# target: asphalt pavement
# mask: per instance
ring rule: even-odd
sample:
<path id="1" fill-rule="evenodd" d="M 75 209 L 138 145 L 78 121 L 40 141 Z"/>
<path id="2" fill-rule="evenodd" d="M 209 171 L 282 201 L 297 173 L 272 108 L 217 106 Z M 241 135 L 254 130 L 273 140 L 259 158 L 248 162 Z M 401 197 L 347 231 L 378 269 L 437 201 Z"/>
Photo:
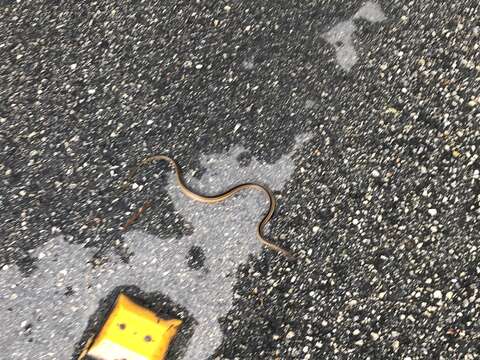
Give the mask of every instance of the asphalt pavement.
<path id="1" fill-rule="evenodd" d="M 197 1 L 22 1 L 0 0 L 0 315 L 4 323 L 0 343 L 0 357 L 8 359 L 74 359 L 87 338 L 94 333 L 120 290 L 159 314 L 185 320 L 169 355 L 169 359 L 242 359 L 480 359 L 480 235 L 480 6 L 478 1 L 261 1 L 255 0 Z M 145 168 L 127 183 L 128 173 L 139 161 L 152 154 L 169 154 L 179 162 L 192 189 L 211 195 L 244 181 L 256 181 L 271 187 L 279 204 L 266 237 L 295 254 L 294 262 L 263 246 L 255 237 L 255 226 L 267 204 L 261 194 L 247 191 L 216 206 L 197 203 L 180 194 L 170 168 L 160 163 Z"/>

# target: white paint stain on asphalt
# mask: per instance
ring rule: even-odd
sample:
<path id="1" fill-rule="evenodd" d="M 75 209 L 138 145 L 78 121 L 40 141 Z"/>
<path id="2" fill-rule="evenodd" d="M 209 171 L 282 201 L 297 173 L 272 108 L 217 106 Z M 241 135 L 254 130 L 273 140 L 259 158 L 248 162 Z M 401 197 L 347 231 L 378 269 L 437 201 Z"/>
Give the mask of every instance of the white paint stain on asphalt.
<path id="1" fill-rule="evenodd" d="M 364 19 L 370 22 L 380 22 L 386 20 L 386 17 L 379 4 L 369 1 L 367 1 L 351 19 L 339 23 L 332 28 L 327 33 L 322 34 L 322 38 L 324 39 L 334 47 L 336 51 L 336 58 L 339 65 L 346 71 L 350 71 L 359 59 L 353 43 L 353 36 L 356 29 L 354 21 L 358 19 Z"/>
<path id="2" fill-rule="evenodd" d="M 215 206 L 198 203 L 186 198 L 177 187 L 172 173 L 167 190 L 177 209 L 194 227 L 193 234 L 179 239 L 171 238 L 159 238 L 136 230 L 125 234 L 125 241 L 133 255 L 128 264 L 122 263 L 118 257 L 112 253 L 107 264 L 93 269 L 88 263 L 95 250 L 67 243 L 60 237 L 54 238 L 35 251 L 37 269 L 30 277 L 24 278 L 15 266 L 5 267 L 0 272 L 0 315 L 6 330 L 0 338 L 0 354 L 8 354 L 9 359 L 69 359 L 86 326 L 89 318 L 96 311 L 99 301 L 110 293 L 116 287 L 124 285 L 134 285 L 147 292 L 160 292 L 187 309 L 198 323 L 183 358 L 200 360 L 208 358 L 222 342 L 222 335 L 218 320 L 227 314 L 232 305 L 232 296 L 236 270 L 239 264 L 246 261 L 249 254 L 257 255 L 262 249 L 255 235 L 255 225 L 267 205 L 263 194 L 248 191 Z M 274 190 L 280 190 L 293 174 L 294 164 L 290 154 L 284 155 L 275 164 L 263 164 L 253 159 L 246 167 L 240 167 L 236 159 L 243 149 L 236 148 L 225 154 L 201 156 L 200 160 L 206 170 L 200 181 L 187 176 L 188 183 L 199 192 L 213 193 L 244 181 L 259 181 L 268 185 Z M 187 264 L 188 253 L 192 246 L 201 247 L 206 255 L 204 267 L 193 271 Z M 295 151 L 309 138 L 305 136 L 297 139 Z M 74 294 L 67 296 L 65 292 L 69 286 Z"/>

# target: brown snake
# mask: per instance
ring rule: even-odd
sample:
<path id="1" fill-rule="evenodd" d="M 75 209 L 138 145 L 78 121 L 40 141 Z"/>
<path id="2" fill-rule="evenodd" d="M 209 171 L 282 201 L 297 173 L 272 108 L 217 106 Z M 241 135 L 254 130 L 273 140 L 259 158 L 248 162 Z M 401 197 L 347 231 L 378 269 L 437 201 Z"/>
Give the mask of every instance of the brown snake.
<path id="1" fill-rule="evenodd" d="M 262 244 L 271 249 L 280 253 L 291 260 L 294 259 L 293 255 L 288 251 L 279 246 L 272 243 L 264 237 L 264 228 L 273 216 L 276 205 L 276 201 L 270 189 L 258 183 L 242 183 L 222 193 L 215 195 L 203 195 L 193 192 L 185 183 L 183 179 L 181 170 L 177 163 L 170 157 L 163 155 L 156 155 L 147 158 L 140 162 L 138 166 L 131 170 L 127 180 L 128 182 L 135 175 L 139 167 L 150 164 L 151 162 L 161 160 L 168 162 L 170 166 L 174 169 L 177 183 L 183 193 L 188 197 L 196 201 L 208 204 L 216 204 L 227 199 L 244 189 L 253 189 L 262 192 L 267 195 L 269 202 L 269 209 L 263 217 L 258 223 L 256 227 L 256 235 L 258 239 Z"/>

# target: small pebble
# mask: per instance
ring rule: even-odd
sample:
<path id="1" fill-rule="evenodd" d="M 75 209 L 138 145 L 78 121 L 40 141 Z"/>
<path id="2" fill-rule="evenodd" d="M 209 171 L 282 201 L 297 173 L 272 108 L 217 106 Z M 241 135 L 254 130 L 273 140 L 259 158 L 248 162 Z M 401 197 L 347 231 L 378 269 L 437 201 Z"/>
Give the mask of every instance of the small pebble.
<path id="1" fill-rule="evenodd" d="M 428 212 L 431 217 L 432 215 L 432 217 L 437 215 L 437 210 L 433 208 L 429 208 L 431 209 L 428 209 Z"/>
<path id="2" fill-rule="evenodd" d="M 396 351 L 399 349 L 400 343 L 398 340 L 394 340 L 396 341 L 393 341 L 392 346 L 393 350 Z"/>

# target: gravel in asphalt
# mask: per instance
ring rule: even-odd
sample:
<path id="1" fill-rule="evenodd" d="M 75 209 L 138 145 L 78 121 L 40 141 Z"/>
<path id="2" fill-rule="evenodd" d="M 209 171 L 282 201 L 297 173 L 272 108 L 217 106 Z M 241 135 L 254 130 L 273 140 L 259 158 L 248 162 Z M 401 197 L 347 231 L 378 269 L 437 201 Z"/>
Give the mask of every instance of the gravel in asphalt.
<path id="1" fill-rule="evenodd" d="M 153 211 L 131 228 L 159 239 L 183 239 L 205 228 L 192 228 L 169 193 L 166 167 L 146 170 L 134 189 L 124 192 L 119 187 L 131 166 L 147 155 L 164 152 L 174 156 L 199 184 L 210 169 L 199 160 L 242 146 L 239 163 L 272 166 L 290 153 L 295 170 L 277 191 L 280 206 L 271 227 L 271 237 L 294 252 L 300 260 L 293 264 L 268 251 L 253 252 L 236 267 L 228 313 L 220 318 L 221 341 L 211 355 L 211 359 L 480 359 L 479 295 L 480 107 L 480 7 L 477 1 L 381 1 L 377 4 L 386 18 L 378 21 L 356 16 L 367 3 L 360 1 L 124 1 L 4 1 L 0 1 L 0 267 L 0 287 L 19 288 L 28 282 L 35 292 L 35 277 L 46 276 L 38 252 L 59 236 L 67 243 L 91 251 L 90 260 L 80 257 L 72 268 L 108 266 L 109 254 L 115 254 L 127 267 L 133 256 L 126 251 L 131 234 L 124 234 L 120 225 L 147 200 L 157 198 Z M 178 345 L 184 352 L 199 326 L 194 313 L 166 295 L 164 288 L 131 290 L 148 305 L 189 319 L 190 324 Z M 348 22 L 355 63 L 346 68 L 337 58 L 341 43 L 330 44 L 324 36 L 341 22 Z M 35 324 L 12 320 L 5 325 L 6 330 L 35 343 Z M 115 289 L 87 304 L 102 313 Z M 4 291 L 0 296 L 1 317 L 21 302 L 7 306 Z M 309 140 L 295 149 L 297 135 L 308 134 Z M 89 326 L 84 318 L 85 333 L 76 335 L 78 347 Z M 45 359 L 62 359 L 54 351 Z M 130 274 L 142 274 L 137 264 Z M 68 314 L 70 309 L 60 307 L 58 312 Z M 0 350 L 10 349 L 2 341 Z M 205 255 L 205 262 L 216 260 Z"/>

